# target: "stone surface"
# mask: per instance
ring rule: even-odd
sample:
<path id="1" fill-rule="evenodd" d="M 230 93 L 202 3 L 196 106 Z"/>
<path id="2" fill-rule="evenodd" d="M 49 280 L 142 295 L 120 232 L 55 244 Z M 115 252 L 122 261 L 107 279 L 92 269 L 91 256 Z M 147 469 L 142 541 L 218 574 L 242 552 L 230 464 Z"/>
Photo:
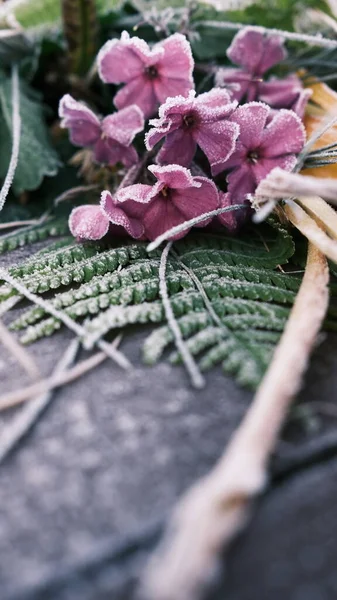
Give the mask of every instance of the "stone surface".
<path id="1" fill-rule="evenodd" d="M 152 368 L 142 367 L 139 352 L 144 333 L 136 332 L 123 340 L 121 348 L 136 367 L 126 374 L 109 359 L 92 372 L 56 392 L 50 405 L 30 433 L 0 466 L 0 578 L 1 600 L 80 600 L 130 599 L 134 597 L 135 582 L 149 551 L 158 539 L 163 525 L 177 498 L 198 476 L 205 474 L 221 453 L 232 432 L 244 414 L 252 396 L 218 371 L 209 373 L 207 389 L 198 393 L 191 389 L 183 369 L 162 363 Z M 298 411 L 293 413 L 273 460 L 272 477 L 269 489 L 259 502 L 250 526 L 234 545 L 226 563 L 226 578 L 211 596 L 233 600 L 303 600 L 327 600 L 337 597 L 337 579 L 334 567 L 337 545 L 337 482 L 336 383 L 337 379 L 336 336 L 330 335 L 318 347 L 300 399 L 311 407 L 316 419 L 299 417 Z M 46 375 L 50 373 L 72 339 L 71 331 L 63 331 L 28 348 Z M 21 367 L 0 347 L 0 393 L 26 385 L 28 381 Z M 10 428 L 21 408 L 1 414 L 0 432 Z M 26 249 L 3 257 L 2 264 L 26 254 Z"/>

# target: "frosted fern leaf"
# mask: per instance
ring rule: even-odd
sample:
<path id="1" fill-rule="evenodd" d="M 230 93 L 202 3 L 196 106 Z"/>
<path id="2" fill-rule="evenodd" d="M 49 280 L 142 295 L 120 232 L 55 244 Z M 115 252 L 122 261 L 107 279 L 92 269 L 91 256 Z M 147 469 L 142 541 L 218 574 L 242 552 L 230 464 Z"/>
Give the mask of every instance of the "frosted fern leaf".
<path id="1" fill-rule="evenodd" d="M 299 277 L 279 271 L 278 266 L 286 263 L 295 250 L 290 234 L 278 224 L 273 223 L 248 231 L 235 239 L 222 233 L 194 232 L 174 244 L 168 259 L 166 278 L 167 287 L 173 311 L 189 350 L 203 371 L 221 363 L 225 372 L 234 376 L 242 384 L 253 388 L 257 386 L 264 372 L 283 329 L 300 283 Z M 10 268 L 10 274 L 32 292 L 42 295 L 48 292 L 54 307 L 76 320 L 84 320 L 85 335 L 82 343 L 87 347 L 114 331 L 124 329 L 132 325 L 146 325 L 152 329 L 143 346 L 143 358 L 150 365 L 157 361 L 168 351 L 168 358 L 174 363 L 180 362 L 180 356 L 172 347 L 173 336 L 166 322 L 165 314 L 159 292 L 159 269 L 161 250 L 147 254 L 145 242 L 123 242 L 122 246 L 110 247 L 99 244 L 64 244 L 62 240 L 32 256 L 28 261 Z M 42 308 L 32 305 L 11 323 L 11 329 L 20 331 L 22 343 L 30 343 L 52 334 L 61 327 L 61 323 Z M 0 306 L 16 296 L 16 290 L 4 282 L 0 287 Z M 34 242 L 42 238 L 34 231 Z M 9 250 L 16 245 L 7 241 Z"/>

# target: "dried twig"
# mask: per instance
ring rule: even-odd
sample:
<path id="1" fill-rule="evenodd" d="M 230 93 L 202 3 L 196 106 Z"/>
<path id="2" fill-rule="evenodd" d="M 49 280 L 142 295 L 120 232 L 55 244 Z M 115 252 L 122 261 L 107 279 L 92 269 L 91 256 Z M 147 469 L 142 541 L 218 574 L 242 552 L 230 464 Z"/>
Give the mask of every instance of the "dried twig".
<path id="1" fill-rule="evenodd" d="M 185 342 L 178 324 L 175 318 L 168 294 L 166 280 L 166 268 L 168 255 L 172 246 L 172 242 L 169 242 L 164 249 L 161 256 L 159 271 L 159 282 L 160 294 L 162 301 L 168 325 L 173 335 L 176 347 L 180 354 L 191 380 L 193 386 L 198 389 L 204 387 L 205 381 L 192 355 L 191 355 Z"/>
<path id="2" fill-rule="evenodd" d="M 337 48 L 337 40 L 326 38 L 320 35 L 310 35 L 282 30 L 258 26 L 250 26 L 250 28 L 270 34 L 278 35 L 286 39 L 306 43 L 313 46 L 319 46 L 327 48 Z M 219 21 L 207 20 L 207 21 L 194 22 L 194 28 L 196 29 L 200 26 L 218 29 L 224 29 L 237 31 L 246 27 L 247 27 L 247 24 L 238 23 L 229 21 Z"/>
<path id="3" fill-rule="evenodd" d="M 322 228 L 318 225 L 314 219 L 310 216 L 296 203 L 292 201 L 287 201 L 283 208 L 286 215 L 290 222 L 311 242 L 323 253 L 329 258 L 335 262 L 337 262 L 337 242 L 329 237 Z"/>
<path id="4" fill-rule="evenodd" d="M 14 221 L 2 223 L 0 225 L 0 230 L 2 230 L 19 227 L 31 225 L 35 225 L 39 224 L 39 220 L 35 219 L 32 219 L 28 220 Z"/>
<path id="5" fill-rule="evenodd" d="M 55 388 L 59 387 L 76 379 L 88 371 L 97 366 L 107 358 L 107 355 L 103 352 L 98 352 L 89 358 L 81 362 L 70 370 L 52 375 L 50 378 L 42 380 L 34 384 L 7 394 L 0 396 L 0 411 L 7 409 L 22 403 L 30 398 L 47 392 Z"/>
<path id="6" fill-rule="evenodd" d="M 261 181 L 255 193 L 255 199 L 263 198 L 281 200 L 288 197 L 309 196 L 318 196 L 327 200 L 332 204 L 337 205 L 337 180 L 332 178 L 322 178 L 310 176 L 305 176 L 298 174 L 287 172 L 278 167 L 271 171 L 269 175 Z"/>
<path id="7" fill-rule="evenodd" d="M 51 389 L 40 395 L 28 403 L 5 429 L 1 436 L 0 443 L 0 464 L 5 459 L 31 429 L 35 424 L 40 416 L 47 407 L 51 400 L 53 395 Z M 78 339 L 74 339 L 70 344 L 58 363 L 53 373 L 53 377 L 57 377 L 67 371 L 75 359 L 80 343 Z"/>
<path id="8" fill-rule="evenodd" d="M 211 473 L 200 481 L 189 491 L 178 505 L 173 515 L 171 526 L 158 552 L 152 560 L 145 575 L 143 589 L 146 599 L 157 600 L 195 600 L 201 597 L 205 587 L 215 576 L 219 562 L 219 552 L 229 544 L 246 523 L 252 499 L 264 489 L 267 476 L 266 467 L 291 402 L 300 387 L 303 374 L 306 369 L 309 355 L 314 345 L 328 306 L 328 270 L 326 257 L 310 243 L 307 264 L 303 280 L 289 319 L 271 363 L 246 416 L 229 444 L 225 453 Z"/>
<path id="9" fill-rule="evenodd" d="M 37 379 L 41 376 L 40 371 L 35 361 L 25 348 L 21 345 L 11 333 L 0 319 L 0 342 L 13 356 L 17 361 L 24 369 L 31 379 Z"/>

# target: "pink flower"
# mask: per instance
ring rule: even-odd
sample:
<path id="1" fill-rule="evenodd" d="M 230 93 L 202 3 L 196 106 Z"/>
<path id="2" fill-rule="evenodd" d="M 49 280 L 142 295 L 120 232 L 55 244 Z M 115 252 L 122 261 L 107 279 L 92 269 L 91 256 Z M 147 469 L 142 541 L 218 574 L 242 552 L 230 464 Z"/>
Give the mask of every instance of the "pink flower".
<path id="1" fill-rule="evenodd" d="M 69 228 L 73 236 L 81 240 L 99 240 L 107 234 L 110 224 L 109 219 L 100 206 L 94 205 L 82 205 L 72 210 L 69 219 Z"/>
<path id="2" fill-rule="evenodd" d="M 284 39 L 278 35 L 266 35 L 262 29 L 247 27 L 239 32 L 234 38 L 231 45 L 227 51 L 228 58 L 234 63 L 240 66 L 240 68 L 220 68 L 216 76 L 216 85 L 228 88 L 232 93 L 232 98 L 240 101 L 244 99 L 248 102 L 259 99 L 274 108 L 286 108 L 295 110 L 302 118 L 310 92 L 304 90 L 300 79 L 294 74 L 282 79 L 275 78 L 264 83 L 263 76 L 271 67 L 283 60 L 286 56 L 286 51 L 284 47 Z"/>
<path id="3" fill-rule="evenodd" d="M 137 162 L 138 158 L 137 152 L 132 145 L 132 141 L 137 133 L 144 129 L 144 117 L 138 106 L 133 105 L 106 117 L 101 120 L 84 104 L 75 100 L 68 93 L 60 100 L 59 113 L 62 120 L 61 126 L 70 130 L 70 138 L 72 143 L 77 146 L 87 146 L 93 149 L 94 157 L 97 162 L 113 165 L 121 161 L 125 166 L 129 166 Z"/>
<path id="4" fill-rule="evenodd" d="M 312 94 L 312 90 L 303 88 L 301 81 L 294 73 L 283 79 L 272 78 L 270 81 L 260 83 L 258 91 L 259 100 L 266 103 L 270 106 L 276 109 L 284 108 L 292 110 L 301 118 L 303 118 L 308 100 Z"/>
<path id="5" fill-rule="evenodd" d="M 148 150 L 152 149 L 161 139 L 165 137 L 165 141 L 157 157 L 157 161 L 162 164 L 169 164 L 176 163 L 185 166 L 189 166 L 194 156 L 198 145 L 204 152 L 212 167 L 227 160 L 234 150 L 236 140 L 239 134 L 239 126 L 235 123 L 229 121 L 229 117 L 237 107 L 237 102 L 230 102 L 230 98 L 226 90 L 215 88 L 210 91 L 195 97 L 195 92 L 191 90 L 187 99 L 181 96 L 173 98 L 168 98 L 164 104 L 159 108 L 159 119 L 154 119 L 149 123 L 155 127 L 146 134 L 145 142 Z"/>
<path id="6" fill-rule="evenodd" d="M 216 166 L 215 175 L 224 170 L 231 169 L 227 177 L 229 194 L 237 204 L 246 200 L 248 194 L 253 194 L 257 186 L 275 166 L 290 171 L 296 164 L 296 155 L 302 150 L 305 140 L 305 131 L 301 119 L 292 111 L 281 109 L 270 119 L 271 109 L 265 103 L 253 102 L 238 107 L 231 119 L 240 125 L 240 134 L 236 149 L 229 159 L 220 166 Z"/>
<path id="7" fill-rule="evenodd" d="M 178 95 L 187 96 L 188 92 L 195 87 L 192 75 L 194 63 L 189 43 L 183 35 L 177 33 L 156 44 L 150 49 L 145 41 L 137 37 L 130 38 L 129 34 L 124 31 L 120 40 L 114 39 L 107 42 L 100 51 L 98 57 L 98 66 L 100 77 L 104 82 L 117 84 L 125 83 L 124 87 L 119 90 L 114 99 L 115 106 L 119 109 L 135 104 L 141 108 L 146 118 L 154 114 L 158 108 L 168 97 Z"/>
<path id="8" fill-rule="evenodd" d="M 153 186 L 142 184 L 131 185 L 118 191 L 114 197 L 108 192 L 103 192 L 101 203 L 111 223 L 124 226 L 132 237 L 153 240 L 157 237 L 171 228 L 206 212 L 217 209 L 219 205 L 219 198 L 217 189 L 214 183 L 205 177 L 193 177 L 189 170 L 179 165 L 161 166 L 152 166 L 148 168 L 158 180 Z M 186 235 L 188 229 L 170 238 L 176 240 Z M 201 222 L 198 226 L 206 226 L 212 219 L 208 218 Z"/>

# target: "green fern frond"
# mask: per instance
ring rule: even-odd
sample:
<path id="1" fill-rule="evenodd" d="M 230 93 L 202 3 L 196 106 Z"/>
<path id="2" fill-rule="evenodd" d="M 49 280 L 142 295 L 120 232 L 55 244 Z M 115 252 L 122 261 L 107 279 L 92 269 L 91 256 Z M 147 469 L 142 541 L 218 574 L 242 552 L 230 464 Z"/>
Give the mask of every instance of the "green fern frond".
<path id="1" fill-rule="evenodd" d="M 33 244 L 37 242 L 45 240 L 51 237 L 56 237 L 64 235 L 69 232 L 67 219 L 58 218 L 60 219 L 51 219 L 42 224 L 27 227 L 18 231 L 6 234 L 0 237 L 0 254 L 17 249 L 18 247 L 22 247 L 28 244 Z"/>
<path id="2" fill-rule="evenodd" d="M 286 263 L 294 252 L 293 240 L 287 231 L 275 221 L 235 238 L 216 233 L 194 232 L 174 244 L 173 252 L 169 255 L 166 272 L 166 285 L 173 313 L 190 352 L 199 362 L 200 369 L 205 370 L 221 363 L 225 372 L 235 375 L 238 381 L 254 388 L 261 378 L 283 329 L 300 283 L 300 278 L 277 270 L 277 266 Z M 69 240 L 59 240 L 21 264 L 10 268 L 10 274 L 29 290 L 38 294 L 54 291 L 49 303 L 75 320 L 84 320 L 84 346 L 89 347 L 114 329 L 121 329 L 133 324 L 159 324 L 145 341 L 143 352 L 145 363 L 152 364 L 159 360 L 172 344 L 174 336 L 166 322 L 165 312 L 160 295 L 159 272 L 161 251 L 157 250 L 149 254 L 143 241 L 111 248 L 97 243 L 69 244 Z M 51 335 L 61 327 L 61 322 L 41 307 L 33 306 L 23 312 L 11 325 L 12 329 L 22 331 L 21 342 L 30 343 L 42 337 Z M 0 296 L 4 305 L 17 291 L 5 283 L 0 289 Z M 180 362 L 181 356 L 175 350 L 168 357 L 174 363 Z"/>

